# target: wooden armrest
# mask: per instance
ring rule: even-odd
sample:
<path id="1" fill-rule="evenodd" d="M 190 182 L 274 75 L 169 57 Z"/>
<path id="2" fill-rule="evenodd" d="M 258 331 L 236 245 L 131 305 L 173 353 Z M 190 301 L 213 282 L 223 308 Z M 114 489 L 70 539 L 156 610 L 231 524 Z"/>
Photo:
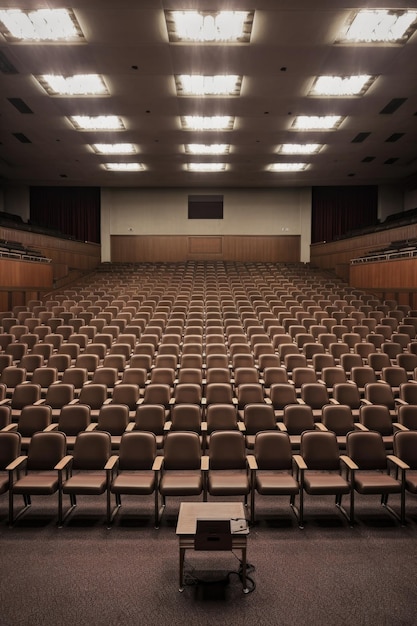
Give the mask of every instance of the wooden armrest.
<path id="1" fill-rule="evenodd" d="M 85 430 L 88 432 L 92 432 L 93 431 L 97 428 L 98 424 L 96 423 L 90 423 L 86 428 Z"/>
<path id="2" fill-rule="evenodd" d="M 135 426 L 135 422 L 129 422 L 126 428 L 125 432 L 132 432 L 134 430 Z"/>
<path id="3" fill-rule="evenodd" d="M 2 429 L 1 432 L 10 432 L 17 431 L 17 428 L 18 424 L 16 423 L 12 423 L 10 424 L 9 424 Z"/>
<path id="4" fill-rule="evenodd" d="M 11 399 L 6 398 L 6 399 L 1 400 L 0 402 L 0 406 L 5 405 L 10 405 L 11 403 Z"/>
<path id="5" fill-rule="evenodd" d="M 207 433 L 207 422 L 201 422 L 201 429 L 200 427 L 201 433 Z"/>
<path id="6" fill-rule="evenodd" d="M 115 467 L 118 462 L 119 457 L 116 455 L 112 455 L 108 460 L 104 468 L 107 471 L 112 471 Z"/>
<path id="7" fill-rule="evenodd" d="M 351 470 L 355 470 L 359 469 L 357 465 L 349 456 L 345 455 L 341 455 L 340 458 L 341 461 Z"/>
<path id="8" fill-rule="evenodd" d="M 246 428 L 244 423 L 240 421 L 237 422 L 238 430 L 243 433 L 247 432 L 246 431 Z"/>
<path id="9" fill-rule="evenodd" d="M 327 427 L 323 424 L 321 422 L 317 422 L 316 425 L 317 430 L 326 432 L 327 431 L 328 431 Z"/>
<path id="10" fill-rule="evenodd" d="M 387 454 L 387 459 L 395 465 L 400 469 L 402 470 L 406 470 L 410 469 L 410 466 L 403 461 L 401 459 L 394 455 L 389 454 L 388 456 Z"/>
<path id="11" fill-rule="evenodd" d="M 405 426 L 397 422 L 395 422 L 394 421 L 393 426 L 397 431 L 409 431 L 409 429 Z"/>
<path id="12" fill-rule="evenodd" d="M 306 470 L 307 468 L 307 466 L 302 456 L 297 454 L 295 455 L 293 455 L 293 459 L 297 466 L 299 470 Z"/>
<path id="13" fill-rule="evenodd" d="M 50 432 L 54 431 L 58 429 L 58 425 L 57 423 L 53 423 L 49 425 L 44 429 L 44 432 Z"/>
<path id="14" fill-rule="evenodd" d="M 287 432 L 287 429 L 283 422 L 277 422 L 277 426 L 279 431 L 283 432 Z"/>
<path id="15" fill-rule="evenodd" d="M 248 455 L 247 458 L 248 465 L 250 470 L 253 471 L 257 470 L 258 468 L 256 459 L 254 455 Z"/>
<path id="16" fill-rule="evenodd" d="M 10 463 L 5 469 L 10 472 L 14 471 L 19 468 L 26 463 L 28 457 L 26 456 L 19 456 Z"/>
<path id="17" fill-rule="evenodd" d="M 64 470 L 65 469 L 71 464 L 73 460 L 73 456 L 71 455 L 67 455 L 61 459 L 55 467 L 54 469 L 60 471 Z"/>
<path id="18" fill-rule="evenodd" d="M 164 459 L 164 457 L 162 456 L 157 456 L 154 461 L 153 463 L 152 470 L 155 471 L 160 471 L 162 467 Z"/>
<path id="19" fill-rule="evenodd" d="M 45 399 L 40 399 L 34 402 L 35 407 L 36 406 L 44 405 L 45 403 Z"/>
<path id="20" fill-rule="evenodd" d="M 203 455 L 201 458 L 201 470 L 204 471 L 208 471 L 209 469 L 209 458 L 207 455 Z"/>
<path id="21" fill-rule="evenodd" d="M 169 432 L 171 429 L 172 425 L 172 421 L 169 421 L 169 420 L 164 423 L 164 429 L 163 427 L 164 432 Z"/>
<path id="22" fill-rule="evenodd" d="M 368 431 L 368 428 L 364 426 L 364 425 L 360 423 L 356 423 L 355 425 L 358 431 L 359 430 L 364 431 Z"/>

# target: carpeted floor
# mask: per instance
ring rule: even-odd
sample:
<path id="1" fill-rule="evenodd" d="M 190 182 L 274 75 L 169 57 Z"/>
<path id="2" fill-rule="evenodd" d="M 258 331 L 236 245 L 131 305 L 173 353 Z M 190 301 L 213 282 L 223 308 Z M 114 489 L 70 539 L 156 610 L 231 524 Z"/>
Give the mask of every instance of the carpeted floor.
<path id="1" fill-rule="evenodd" d="M 159 530 L 153 527 L 152 500 L 126 498 L 112 529 L 106 529 L 104 500 L 80 497 L 79 505 L 62 529 L 57 528 L 55 502 L 50 498 L 33 498 L 33 506 L 11 529 L 7 525 L 7 498 L 0 499 L 0 626 L 173 626 L 181 624 L 197 626 L 214 623 L 218 626 L 245 625 L 290 625 L 409 626 L 417 624 L 417 499 L 408 498 L 407 526 L 401 527 L 380 505 L 377 497 L 357 497 L 357 524 L 352 529 L 334 506 L 331 498 L 307 498 L 305 505 L 306 528 L 300 531 L 285 499 L 258 498 L 259 523 L 252 528 L 248 540 L 248 559 L 255 569 L 250 575 L 256 586 L 252 593 L 244 596 L 238 576 L 233 574 L 223 581 L 226 572 L 239 570 L 238 554 L 187 552 L 186 563 L 189 581 L 197 577 L 206 582 L 187 586 L 182 594 L 178 590 L 178 541 L 175 532 L 179 501 L 170 499 Z"/>

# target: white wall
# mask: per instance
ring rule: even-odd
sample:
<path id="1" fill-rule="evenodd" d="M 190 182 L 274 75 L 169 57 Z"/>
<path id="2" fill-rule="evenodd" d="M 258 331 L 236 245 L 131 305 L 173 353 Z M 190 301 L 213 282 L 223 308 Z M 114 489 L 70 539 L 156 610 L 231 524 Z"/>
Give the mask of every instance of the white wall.
<path id="1" fill-rule="evenodd" d="M 284 188 L 263 190 L 249 189 L 238 190 L 232 189 L 169 189 L 153 190 L 110 188 L 103 188 L 101 194 L 101 225 L 102 261 L 110 261 L 110 235 L 117 235 L 257 235 L 301 235 L 301 260 L 305 262 L 309 260 L 310 233 L 311 227 L 311 188 Z M 187 220 L 188 194 L 222 194 L 224 198 L 224 220 Z"/>

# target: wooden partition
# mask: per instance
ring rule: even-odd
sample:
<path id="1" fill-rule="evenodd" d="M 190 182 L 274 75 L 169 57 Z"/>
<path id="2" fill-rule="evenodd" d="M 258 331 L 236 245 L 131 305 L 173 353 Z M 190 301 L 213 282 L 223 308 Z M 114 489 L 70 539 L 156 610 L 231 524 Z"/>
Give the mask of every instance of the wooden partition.
<path id="1" fill-rule="evenodd" d="M 179 262 L 189 260 L 256 261 L 263 262 L 300 262 L 300 236 L 156 236 L 139 236 L 111 235 L 111 262 Z"/>
<path id="2" fill-rule="evenodd" d="M 373 250 L 380 249 L 394 241 L 410 239 L 417 237 L 417 224 L 412 224 L 407 226 L 402 226 L 397 228 L 378 230 L 366 234 L 327 243 L 323 242 L 312 244 L 310 248 L 310 261 L 312 265 L 324 269 L 335 269 L 339 272 L 345 272 L 347 276 L 340 276 L 348 279 L 349 267 L 351 259 L 361 257 Z"/>
<path id="3" fill-rule="evenodd" d="M 310 250 L 310 256 L 311 264 L 322 269 L 329 269 L 334 270 L 336 274 L 348 282 L 350 286 L 370 291 L 382 299 L 395 299 L 401 303 L 417 308 L 417 260 L 411 259 L 392 261 L 367 263 L 351 265 L 350 260 L 363 256 L 371 251 L 388 247 L 391 242 L 415 238 L 417 237 L 417 223 L 406 226 L 381 230 L 354 237 L 328 243 L 324 242 L 312 244 Z"/>
<path id="4" fill-rule="evenodd" d="M 32 279 L 16 285 L 13 281 L 17 278 L 14 273 L 11 277 L 12 283 L 0 281 L 0 304 L 1 310 L 7 310 L 16 305 L 24 305 L 29 299 L 38 299 L 40 294 L 49 291 L 54 287 L 62 286 L 86 273 L 95 269 L 101 263 L 101 246 L 95 243 L 83 242 L 36 233 L 29 231 L 4 227 L 0 227 L 0 239 L 19 242 L 28 248 L 38 251 L 47 258 L 51 259 L 51 264 L 32 263 L 34 275 Z M 47 265 L 48 281 L 50 273 L 50 280 L 48 284 L 39 284 L 44 271 L 40 268 Z"/>
<path id="5" fill-rule="evenodd" d="M 409 258 L 405 259 L 401 259 L 355 264 L 350 266 L 350 284 L 358 288 L 373 292 L 382 299 L 394 299 L 403 304 L 409 304 L 413 309 L 417 309 L 417 259 Z"/>
<path id="6" fill-rule="evenodd" d="M 24 304 L 26 299 L 38 299 L 42 293 L 51 289 L 53 284 L 52 267 L 50 263 L 35 262 L 3 258 L 0 258 L 0 305 L 2 310 L 8 310 L 18 304 Z"/>

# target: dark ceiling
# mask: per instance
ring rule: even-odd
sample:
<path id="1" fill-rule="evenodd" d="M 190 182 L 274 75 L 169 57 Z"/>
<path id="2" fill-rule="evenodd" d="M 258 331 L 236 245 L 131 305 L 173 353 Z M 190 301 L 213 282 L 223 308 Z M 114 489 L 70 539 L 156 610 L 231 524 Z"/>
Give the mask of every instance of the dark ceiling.
<path id="1" fill-rule="evenodd" d="M 325 0 L 241 0 L 194 2 L 190 0 L 74 0 L 66 6 L 72 8 L 87 41 L 74 44 L 9 43 L 0 34 L 0 179 L 4 185 L 62 185 L 87 186 L 192 187 L 208 188 L 388 184 L 406 189 L 417 187 L 417 33 L 403 45 L 348 45 L 335 43 L 340 32 L 355 11 L 363 6 L 382 8 L 416 8 L 415 1 L 368 2 Z M 169 42 L 164 11 L 172 9 L 227 9 L 255 11 L 250 44 L 219 45 L 178 44 Z M 102 73 L 111 94 L 99 97 L 49 97 L 34 76 L 50 73 Z M 211 74 L 224 73 L 243 75 L 241 95 L 232 97 L 177 97 L 174 75 L 193 73 Z M 325 74 L 348 75 L 362 73 L 378 77 L 363 97 L 312 97 L 308 94 L 316 76 Z M 195 173 L 186 171 L 185 164 L 194 160 L 217 160 L 212 157 L 196 158 L 185 153 L 184 143 L 230 143 L 230 154 L 220 159 L 228 164 L 225 173 Z M 108 172 L 102 165 L 110 158 L 95 154 L 89 145 L 96 142 L 133 142 L 139 155 L 110 160 L 140 161 L 145 167 L 144 172 Z M 67 118 L 76 115 L 120 114 L 127 129 L 116 133 L 76 131 Z M 235 129 L 220 133 L 198 133 L 181 129 L 181 116 L 190 115 L 234 115 Z M 296 115 L 320 115 L 337 114 L 345 117 L 338 131 L 298 133 L 290 128 Z M 276 152 L 281 143 L 301 142 L 326 144 L 318 155 L 285 158 Z M 310 168 L 300 173 L 273 173 L 267 169 L 272 162 L 307 160 Z M 47 2 L 2 0 L 1 6 L 28 9 L 43 6 L 62 8 L 62 2 L 51 0 Z"/>

